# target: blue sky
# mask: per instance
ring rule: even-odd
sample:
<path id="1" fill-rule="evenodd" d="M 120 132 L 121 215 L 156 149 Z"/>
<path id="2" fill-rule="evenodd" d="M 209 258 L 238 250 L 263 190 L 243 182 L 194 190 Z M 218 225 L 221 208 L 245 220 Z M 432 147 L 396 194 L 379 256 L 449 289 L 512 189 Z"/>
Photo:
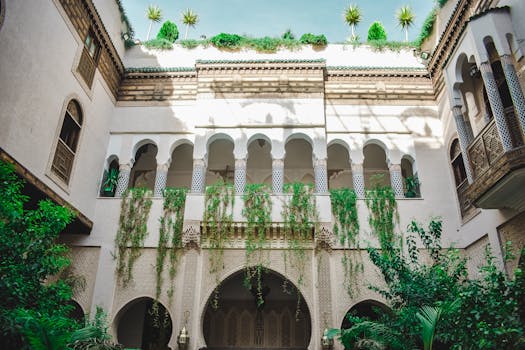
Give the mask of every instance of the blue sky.
<path id="1" fill-rule="evenodd" d="M 341 42 L 350 36 L 350 28 L 343 22 L 343 11 L 351 3 L 356 4 L 361 8 L 363 15 L 363 20 L 357 27 L 357 33 L 362 40 L 366 40 L 368 28 L 373 21 L 380 20 L 386 28 L 389 40 L 400 41 L 404 40 L 404 34 L 396 22 L 395 17 L 396 10 L 405 5 L 410 5 L 416 14 L 416 20 L 414 25 L 409 31 L 409 40 L 414 40 L 419 33 L 423 21 L 434 5 L 434 0 L 355 0 L 350 2 L 339 0 L 201 0 L 194 1 L 186 0 L 123 0 L 124 7 L 136 33 L 136 38 L 145 39 L 149 23 L 145 16 L 146 7 L 150 4 L 157 4 L 163 11 L 163 20 L 168 19 L 176 23 L 183 38 L 185 27 L 181 24 L 180 13 L 189 7 L 199 15 L 199 22 L 195 28 L 190 28 L 188 38 L 198 39 L 203 34 L 209 38 L 221 32 L 241 34 L 245 34 L 253 37 L 272 36 L 280 36 L 288 27 L 298 37 L 307 31 L 316 34 L 325 34 L 329 42 Z M 151 36 L 155 36 L 161 25 L 154 24 Z"/>

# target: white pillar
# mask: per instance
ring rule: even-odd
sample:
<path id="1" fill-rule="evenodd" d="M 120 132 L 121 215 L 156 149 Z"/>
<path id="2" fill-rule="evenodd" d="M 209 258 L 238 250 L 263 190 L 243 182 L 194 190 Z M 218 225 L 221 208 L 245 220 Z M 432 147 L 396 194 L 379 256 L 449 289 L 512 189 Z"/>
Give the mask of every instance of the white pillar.
<path id="1" fill-rule="evenodd" d="M 164 164 L 158 164 L 157 166 L 155 182 L 154 189 L 154 196 L 157 197 L 162 197 L 163 195 L 164 190 L 166 187 L 167 181 L 167 177 L 169 166 L 170 165 L 166 163 Z"/>
<path id="2" fill-rule="evenodd" d="M 468 154 L 468 147 L 470 143 L 469 135 L 467 131 L 463 116 L 462 110 L 460 105 L 455 105 L 457 106 L 453 106 L 452 110 L 456 126 L 460 146 L 467 178 L 469 184 L 473 183 L 473 179 L 471 167 Z"/>
<path id="3" fill-rule="evenodd" d="M 511 136 L 506 118 L 504 112 L 504 108 L 501 99 L 496 81 L 491 67 L 489 62 L 482 62 L 480 65 L 480 69 L 489 101 L 495 120 L 496 125 L 498 132 L 504 151 L 507 152 L 513 148 Z"/>
<path id="4" fill-rule="evenodd" d="M 246 184 L 246 159 L 242 158 L 244 159 L 235 159 L 235 163 L 234 178 L 235 191 L 238 195 L 244 193 Z"/>
<path id="5" fill-rule="evenodd" d="M 192 182 L 191 187 L 191 192 L 196 193 L 203 193 L 205 188 L 206 174 L 206 163 L 204 159 L 194 159 L 193 164 Z"/>
<path id="6" fill-rule="evenodd" d="M 351 166 L 354 191 L 355 192 L 358 199 L 363 199 L 365 196 L 365 184 L 364 179 L 363 164 L 361 163 L 352 163 Z"/>
<path id="7" fill-rule="evenodd" d="M 328 193 L 328 185 L 327 166 L 327 162 L 324 158 L 322 159 L 316 159 L 315 162 L 314 167 L 315 185 L 315 189 L 316 193 Z"/>
<path id="8" fill-rule="evenodd" d="M 399 164 L 390 164 L 389 169 L 390 174 L 391 186 L 397 198 L 404 198 L 403 181 L 401 170 L 401 165 Z"/>
<path id="9" fill-rule="evenodd" d="M 516 71 L 514 64 L 510 55 L 501 55 L 501 62 L 514 106 L 516 110 L 523 137 L 525 136 L 525 98 L 522 91 Z"/>
<path id="10" fill-rule="evenodd" d="M 272 191 L 275 193 L 282 193 L 283 191 L 284 179 L 284 160 L 282 159 L 273 159 L 272 164 Z"/>
<path id="11" fill-rule="evenodd" d="M 128 163 L 122 163 L 124 164 L 119 164 L 119 175 L 115 193 L 116 198 L 117 197 L 121 197 L 128 188 L 130 177 L 130 176 L 132 165 Z"/>

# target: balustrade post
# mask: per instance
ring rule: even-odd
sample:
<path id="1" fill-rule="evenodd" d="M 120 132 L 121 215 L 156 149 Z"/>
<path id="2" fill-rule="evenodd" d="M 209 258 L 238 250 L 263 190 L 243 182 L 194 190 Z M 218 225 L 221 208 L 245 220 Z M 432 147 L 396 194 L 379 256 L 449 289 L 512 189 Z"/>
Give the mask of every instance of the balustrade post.
<path id="1" fill-rule="evenodd" d="M 390 164 L 389 169 L 390 174 L 391 186 L 393 190 L 396 197 L 399 198 L 404 198 L 403 181 L 401 170 L 401 165 L 399 164 Z"/>
<path id="2" fill-rule="evenodd" d="M 363 164 L 361 163 L 352 163 L 351 166 L 352 172 L 352 176 L 354 191 L 355 192 L 358 199 L 364 199 L 365 197 L 365 186 L 364 177 Z"/>
<path id="3" fill-rule="evenodd" d="M 167 164 L 158 164 L 157 166 L 155 182 L 154 189 L 154 196 L 157 197 L 162 197 L 164 189 L 166 188 L 168 171 L 169 167 L 169 164 L 165 163 Z"/>
<path id="4" fill-rule="evenodd" d="M 326 159 L 316 159 L 314 165 L 315 187 L 315 193 L 328 193 L 328 183 L 327 168 L 327 164 Z"/>
<path id="5" fill-rule="evenodd" d="M 480 69 L 489 101 L 495 120 L 498 132 L 504 151 L 507 152 L 513 148 L 512 140 L 505 114 L 503 105 L 492 69 L 489 62 L 482 62 L 480 65 Z"/>
<path id="6" fill-rule="evenodd" d="M 246 159 L 235 159 L 235 163 L 234 178 L 235 191 L 238 195 L 244 193 L 246 184 Z"/>
<path id="7" fill-rule="evenodd" d="M 284 179 L 284 160 L 282 159 L 273 159 L 272 164 L 272 191 L 275 193 L 282 193 L 283 191 Z"/>
<path id="8" fill-rule="evenodd" d="M 193 164 L 192 181 L 191 188 L 191 192 L 196 193 L 202 193 L 204 192 L 206 176 L 206 163 L 205 159 L 194 159 Z"/>
<path id="9" fill-rule="evenodd" d="M 453 106 L 452 110 L 458 134 L 459 142 L 463 159 L 466 174 L 467 178 L 469 184 L 473 183 L 473 179 L 471 167 L 468 154 L 468 147 L 470 142 L 468 134 L 466 128 L 466 126 L 460 104 L 455 106 Z"/>
<path id="10" fill-rule="evenodd" d="M 522 137 L 525 137 L 525 98 L 522 91 L 516 71 L 514 64 L 510 55 L 501 55 L 501 62 L 504 72 L 507 83 L 514 106 L 516 110 L 518 119 L 520 124 L 522 133 Z"/>
<path id="11" fill-rule="evenodd" d="M 119 164 L 119 175 L 115 192 L 115 197 L 121 197 L 128 188 L 130 177 L 130 176 L 132 165 L 128 163 L 122 163 L 124 164 Z"/>

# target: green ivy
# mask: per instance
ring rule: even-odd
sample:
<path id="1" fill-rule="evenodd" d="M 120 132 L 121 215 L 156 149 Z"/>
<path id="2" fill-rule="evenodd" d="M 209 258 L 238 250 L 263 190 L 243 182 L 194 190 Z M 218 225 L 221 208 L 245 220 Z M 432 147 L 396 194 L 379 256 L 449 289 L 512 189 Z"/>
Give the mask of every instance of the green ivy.
<path id="1" fill-rule="evenodd" d="M 184 216 L 184 211 L 187 189 L 183 188 L 166 188 L 164 191 L 163 215 L 160 219 L 159 238 L 157 250 L 156 273 L 157 280 L 156 289 L 156 299 L 158 300 L 162 291 L 163 281 L 162 275 L 164 267 L 164 263 L 167 255 L 169 254 L 169 277 L 171 282 L 167 294 L 171 305 L 173 293 L 173 282 L 176 275 L 180 253 L 182 246 L 182 232 Z"/>
<path id="2" fill-rule="evenodd" d="M 416 47 L 421 47 L 422 43 L 429 37 L 431 36 L 436 19 L 437 14 L 438 10 L 437 8 L 433 8 L 429 14 L 428 14 L 423 23 L 420 34 L 419 35 L 415 42 Z"/>
<path id="3" fill-rule="evenodd" d="M 140 257 L 145 238 L 148 234 L 147 229 L 147 222 L 152 202 L 151 197 L 151 191 L 145 188 L 133 188 L 128 190 L 123 194 L 119 222 L 119 226 L 115 240 L 117 264 L 117 274 L 122 280 L 123 285 L 125 286 L 133 279 L 132 272 L 134 263 Z"/>
<path id="4" fill-rule="evenodd" d="M 394 52 L 399 52 L 404 49 L 410 49 L 416 47 L 416 44 L 413 42 L 401 42 L 397 41 L 377 40 L 372 40 L 367 42 L 368 45 L 375 51 L 382 52 L 387 49 Z"/>
<path id="5" fill-rule="evenodd" d="M 341 259 L 344 272 L 344 279 L 343 284 L 349 296 L 352 297 L 354 293 L 355 283 L 355 278 L 358 273 L 363 271 L 363 263 L 352 257 L 349 253 L 349 248 L 358 245 L 359 226 L 357 208 L 357 197 L 354 190 L 346 188 L 342 189 L 334 189 L 330 190 L 331 206 L 333 215 L 335 216 L 334 234 L 338 237 L 340 242 L 343 247 L 343 255 Z"/>
<path id="6" fill-rule="evenodd" d="M 283 190 L 284 194 L 289 195 L 289 200 L 283 205 L 284 237 L 288 247 L 284 251 L 284 257 L 285 271 L 289 262 L 291 268 L 298 273 L 298 287 L 302 286 L 304 282 L 305 267 L 306 261 L 306 252 L 312 239 L 312 233 L 318 224 L 318 212 L 313 194 L 314 190 L 312 185 L 306 185 L 302 183 L 293 183 L 289 184 L 285 184 Z M 297 300 L 296 319 L 299 315 L 301 298 L 297 289 Z M 283 288 L 287 291 L 286 279 Z"/>
<path id="7" fill-rule="evenodd" d="M 145 42 L 143 44 L 146 48 L 150 49 L 169 50 L 173 48 L 173 43 L 168 40 L 160 38 L 156 38 L 158 39 L 152 39 Z"/>
<path id="8" fill-rule="evenodd" d="M 391 187 L 376 184 L 373 189 L 366 191 L 365 200 L 367 206 L 370 212 L 369 219 L 369 223 L 372 230 L 378 237 L 381 248 L 391 246 L 395 238 L 395 226 L 398 221 L 397 205 L 394 192 Z M 383 249 L 384 253 L 388 253 L 388 249 Z"/>
<path id="9" fill-rule="evenodd" d="M 257 305 L 261 307 L 264 303 L 262 291 L 262 278 L 267 264 L 264 258 L 264 248 L 267 242 L 266 238 L 270 231 L 271 225 L 271 216 L 272 204 L 268 186 L 264 184 L 247 184 L 243 195 L 244 207 L 242 214 L 247 219 L 246 230 L 246 240 L 245 244 L 246 254 L 246 266 L 244 283 L 247 288 L 251 290 L 255 287 L 257 298 Z"/>
<path id="10" fill-rule="evenodd" d="M 234 188 L 232 184 L 219 181 L 217 183 L 206 187 L 205 196 L 205 209 L 203 221 L 203 234 L 209 246 L 209 253 L 210 273 L 215 275 L 217 285 L 220 281 L 220 273 L 224 268 L 224 251 L 225 243 L 232 229 L 233 222 Z M 211 307 L 218 308 L 219 289 L 215 288 L 214 296 Z"/>

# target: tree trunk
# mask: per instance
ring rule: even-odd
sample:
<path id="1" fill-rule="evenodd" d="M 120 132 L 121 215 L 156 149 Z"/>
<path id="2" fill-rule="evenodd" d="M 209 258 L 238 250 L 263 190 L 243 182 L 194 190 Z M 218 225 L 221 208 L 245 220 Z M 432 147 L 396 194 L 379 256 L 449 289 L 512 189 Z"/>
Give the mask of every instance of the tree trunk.
<path id="1" fill-rule="evenodd" d="M 185 41 L 187 38 L 189 26 L 188 24 L 186 27 L 184 39 Z"/>
<path id="2" fill-rule="evenodd" d="M 151 32 L 152 24 L 154 22 L 150 21 L 149 28 L 147 33 L 147 37 L 146 40 L 149 40 L 150 32 Z"/>
<path id="3" fill-rule="evenodd" d="M 406 26 L 405 31 L 405 42 L 408 42 L 408 29 Z"/>
<path id="4" fill-rule="evenodd" d="M 352 36 L 352 40 L 355 40 L 355 31 L 353 23 L 351 26 Z"/>

